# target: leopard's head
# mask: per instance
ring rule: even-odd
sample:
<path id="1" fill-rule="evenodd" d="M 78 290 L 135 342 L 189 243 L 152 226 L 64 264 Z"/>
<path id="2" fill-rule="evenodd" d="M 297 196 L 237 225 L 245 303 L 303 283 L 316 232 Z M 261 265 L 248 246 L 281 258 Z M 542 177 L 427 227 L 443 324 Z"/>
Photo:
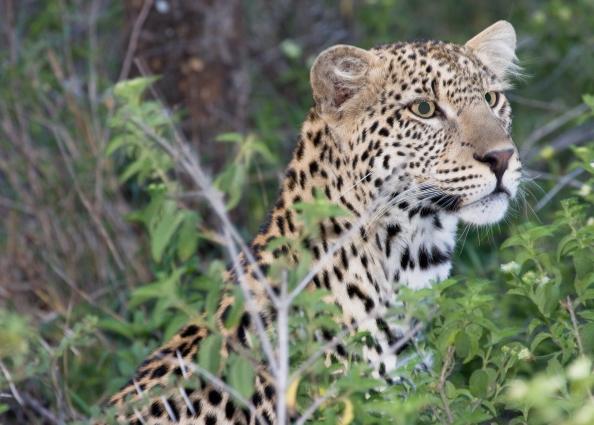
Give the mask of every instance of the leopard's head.
<path id="1" fill-rule="evenodd" d="M 503 218 L 512 199 L 516 196 L 522 167 L 511 137 L 511 107 L 503 92 L 509 88 L 509 79 L 518 73 L 515 54 L 516 36 L 513 27 L 504 20 L 494 24 L 463 45 L 433 41 L 390 44 L 367 50 L 345 45 L 335 46 L 321 53 L 312 67 L 311 80 L 317 112 L 340 142 L 349 166 L 353 168 L 355 177 L 370 182 L 370 197 L 415 188 L 415 194 L 407 199 L 407 203 L 431 200 L 437 208 L 447 209 L 467 223 L 480 224 L 496 223 Z"/>

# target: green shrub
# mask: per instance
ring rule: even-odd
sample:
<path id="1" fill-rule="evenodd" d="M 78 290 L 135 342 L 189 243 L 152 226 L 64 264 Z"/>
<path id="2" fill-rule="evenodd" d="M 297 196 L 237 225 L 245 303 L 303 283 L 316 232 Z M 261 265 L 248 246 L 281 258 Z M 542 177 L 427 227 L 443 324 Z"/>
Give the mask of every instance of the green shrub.
<path id="1" fill-rule="evenodd" d="M 511 259 L 489 278 L 455 277 L 426 290 L 401 292 L 404 305 L 391 313 L 422 323 L 425 336 L 416 343 L 416 354 L 402 361 L 399 371 L 403 383 L 379 391 L 384 384 L 371 378 L 366 366 L 353 360 L 348 366 L 326 363 L 321 343 L 315 340 L 315 331 L 323 326 L 333 329 L 336 307 L 323 302 L 325 291 L 301 292 L 292 305 L 303 313 L 291 315 L 289 320 L 291 377 L 288 387 L 289 406 L 302 413 L 317 399 L 327 399 L 314 414 L 316 423 L 423 423 L 474 424 L 492 421 L 514 424 L 594 424 L 593 380 L 591 358 L 594 353 L 594 218 L 594 196 L 587 188 L 594 183 L 594 146 L 574 148 L 577 159 L 573 167 L 581 167 L 591 176 L 577 196 L 562 201 L 553 221 L 547 224 L 527 223 L 513 227 L 511 235 L 501 246 L 501 256 Z M 153 101 L 140 101 L 141 90 L 151 81 L 135 80 L 115 87 L 121 103 L 113 120 L 114 136 L 108 152 L 121 154 L 123 180 L 132 179 L 147 188 L 148 200 L 145 207 L 130 218 L 140 221 L 148 231 L 154 260 L 159 270 L 159 280 L 131 292 L 130 304 L 148 306 L 147 317 L 160 319 L 150 324 L 168 336 L 191 316 L 201 318 L 216 332 L 212 318 L 224 285 L 221 280 L 222 266 L 216 261 L 209 267 L 199 266 L 193 253 L 201 236 L 193 236 L 189 243 L 186 234 L 200 219 L 177 201 L 181 182 L 171 177 L 175 162 L 180 162 L 180 147 L 166 140 L 175 140 L 169 116 Z M 221 338 L 210 337 L 197 361 L 199 366 L 212 372 L 224 372 L 240 394 L 250 394 L 247 377 L 253 376 L 253 365 L 237 355 L 226 360 L 216 357 Z M 268 151 L 254 139 L 244 140 L 235 162 L 213 181 L 226 195 L 228 209 L 240 202 L 242 179 L 235 174 L 246 175 L 253 154 L 269 157 Z M 285 276 L 288 291 L 293 291 L 309 270 L 310 261 L 298 241 L 278 240 L 304 257 L 295 271 L 281 262 L 272 266 L 268 279 L 278 280 Z M 299 206 L 297 213 L 306 230 L 303 239 L 313 235 L 320 219 L 345 213 L 322 199 Z M 367 337 L 363 334 L 344 336 L 354 353 L 360 353 Z M 416 367 L 429 352 L 434 360 L 430 372 L 418 372 Z M 131 326 L 119 329 L 112 323 L 109 328 L 131 339 L 138 336 Z M 191 173 L 193 169 L 182 161 L 181 173 Z M 209 190 L 199 176 L 195 181 L 204 192 Z M 224 141 L 240 141 L 240 136 L 226 135 Z M 208 200 L 217 209 L 217 199 Z M 279 335 L 272 335 L 274 345 Z"/>
<path id="2" fill-rule="evenodd" d="M 277 189 L 278 173 L 293 144 L 295 132 L 311 102 L 307 71 L 314 55 L 331 41 L 344 41 L 340 31 L 316 33 L 292 27 L 294 14 L 251 18 L 258 27 L 278 25 L 280 31 L 271 30 L 271 54 L 253 54 L 253 90 L 248 111 L 251 135 L 223 134 L 220 138 L 231 158 L 213 158 L 224 165 L 215 175 L 213 196 L 203 198 L 188 170 L 197 154 L 186 150 L 180 159 L 176 136 L 177 116 L 169 116 L 162 106 L 140 96 L 150 81 L 136 80 L 111 88 L 120 56 L 111 53 L 124 28 L 121 2 L 24 2 L 8 2 L 19 9 L 14 22 L 2 19 L 2 41 L 11 39 L 19 49 L 0 49 L 0 210 L 4 216 L 0 228 L 0 423 L 88 422 L 101 414 L 99 406 L 131 377 L 139 363 L 190 318 L 214 328 L 213 314 L 222 291 L 228 290 L 222 277 L 232 257 L 213 206 L 227 213 L 238 225 L 233 241 L 253 235 Z M 537 216 L 515 217 L 498 231 L 463 229 L 453 278 L 429 290 L 401 293 L 405 304 L 392 313 L 421 324 L 423 337 L 415 343 L 418 353 L 400 366 L 403 384 L 377 391 L 383 384 L 370 378 L 366 366 L 355 363 L 338 375 L 338 365 L 327 366 L 323 354 L 301 371 L 300 366 L 323 347 L 313 336 L 320 325 L 331 328 L 336 309 L 323 302 L 324 291 L 302 293 L 293 301 L 303 314 L 291 316 L 289 406 L 302 414 L 314 399 L 327 399 L 314 414 L 313 423 L 390 423 L 405 424 L 464 423 L 591 424 L 592 420 L 592 367 L 594 339 L 592 239 L 594 234 L 594 147 L 587 137 L 574 139 L 584 146 L 568 149 L 565 136 L 586 134 L 592 125 L 592 113 L 586 113 L 579 94 L 594 91 L 591 27 L 594 19 L 591 0 L 574 1 L 431 2 L 367 1 L 316 2 L 312 10 L 339 10 L 352 43 L 366 47 L 379 43 L 426 36 L 463 42 L 475 30 L 504 16 L 519 29 L 519 55 L 530 77 L 510 95 L 514 108 L 514 134 L 531 178 L 538 169 L 543 188 L 524 186 L 537 194 L 516 209 L 539 205 Z M 211 338 L 196 364 L 209 371 L 223 370 L 240 395 L 248 395 L 252 364 L 237 356 L 217 363 L 218 338 Z M 299 215 L 306 224 L 342 212 L 322 200 L 300 206 Z M 308 271 L 307 258 L 296 271 L 281 263 L 271 269 L 269 279 L 285 279 L 292 290 Z M 347 336 L 354 353 L 364 349 L 366 334 Z M 431 352 L 434 360 L 429 373 L 418 373 L 414 367 Z M 243 305 L 241 301 L 228 320 L 231 327 Z M 86 13 L 101 3 L 107 5 L 101 14 Z M 259 78 L 273 68 L 273 78 Z M 271 63 L 276 53 L 285 62 Z M 177 148 L 173 153 L 164 149 L 169 143 Z M 592 95 L 582 100 L 592 108 Z"/>

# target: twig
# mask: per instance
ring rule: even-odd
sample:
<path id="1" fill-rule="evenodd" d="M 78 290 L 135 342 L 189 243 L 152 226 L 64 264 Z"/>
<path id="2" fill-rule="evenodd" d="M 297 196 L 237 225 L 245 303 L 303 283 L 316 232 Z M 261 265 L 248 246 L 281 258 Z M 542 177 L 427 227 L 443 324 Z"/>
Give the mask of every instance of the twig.
<path id="1" fill-rule="evenodd" d="M 266 423 L 262 417 L 257 412 L 253 404 L 247 400 L 236 390 L 228 385 L 223 381 L 216 376 L 211 373 L 197 364 L 191 362 L 189 363 L 184 360 L 184 364 L 189 367 L 192 371 L 197 373 L 203 376 L 213 385 L 219 389 L 228 393 L 243 405 L 245 405 L 250 411 L 252 415 L 257 416 L 258 420 L 262 422 L 262 423 Z"/>
<path id="2" fill-rule="evenodd" d="M 381 355 L 383 356 L 379 358 L 381 362 L 387 355 L 393 354 L 397 352 L 416 336 L 417 333 L 421 331 L 424 327 L 424 322 L 418 322 L 414 327 L 409 329 L 406 334 L 392 345 L 389 348 L 386 352 Z"/>
<path id="3" fill-rule="evenodd" d="M 103 240 L 110 252 L 119 270 L 125 270 L 125 264 L 116 246 L 104 225 L 99 215 L 95 210 L 92 204 L 84 193 L 79 183 L 77 175 L 74 170 L 71 161 L 66 152 L 58 133 L 54 132 L 58 146 L 66 168 L 72 179 L 75 190 L 78 195 L 81 202 L 89 214 L 90 217 L 96 226 L 99 235 Z"/>
<path id="4" fill-rule="evenodd" d="M 336 392 L 334 388 L 330 388 L 332 389 L 327 390 L 325 394 L 321 397 L 315 399 L 313 403 L 309 406 L 295 423 L 295 425 L 304 425 L 306 422 L 315 412 L 321 405 L 331 398 L 334 397 Z"/>
<path id="5" fill-rule="evenodd" d="M 563 132 L 546 144 L 548 148 L 552 149 L 553 154 L 566 149 L 572 146 L 577 146 L 590 141 L 594 138 L 594 123 L 589 122 L 571 128 Z M 535 146 L 524 155 L 525 162 L 528 162 L 535 158 L 539 151 L 538 147 Z"/>
<path id="6" fill-rule="evenodd" d="M 560 177 L 551 173 L 529 169 L 524 169 L 525 176 L 527 181 L 542 180 L 547 180 L 558 181 Z M 574 179 L 568 182 L 568 186 L 578 189 L 584 184 L 578 180 Z"/>
<path id="7" fill-rule="evenodd" d="M 539 127 L 526 138 L 522 145 L 521 154 L 522 156 L 527 155 L 534 145 L 547 136 L 551 134 L 569 122 L 584 114 L 590 109 L 588 105 L 584 104 L 580 104 L 564 113 L 564 114 Z"/>
<path id="8" fill-rule="evenodd" d="M 11 375 L 7 368 L 6 368 L 4 364 L 0 359 L 0 368 L 6 379 L 12 394 L 17 402 L 22 406 L 24 403 L 15 385 Z"/>
<path id="9" fill-rule="evenodd" d="M 440 377 L 437 388 L 441 398 L 447 418 L 449 424 L 453 424 L 453 417 L 445 391 L 445 385 L 447 378 L 451 372 L 453 367 L 452 361 L 453 359 L 454 347 L 449 345 L 443 365 L 441 370 Z"/>
<path id="10" fill-rule="evenodd" d="M 288 385 L 289 363 L 289 325 L 288 320 L 290 304 L 287 297 L 288 292 L 287 274 L 285 270 L 282 275 L 281 284 L 281 294 L 279 302 L 276 304 L 277 316 L 278 348 L 278 367 L 276 376 L 277 396 L 276 404 L 277 418 L 278 425 L 285 425 L 287 421 L 286 393 Z"/>
<path id="11" fill-rule="evenodd" d="M 585 352 L 580 334 L 577 320 L 573 303 L 569 295 L 568 297 L 567 295 L 566 302 L 561 304 L 568 310 L 570 317 L 572 323 L 573 331 L 580 354 L 580 355 L 584 356 Z M 587 390 L 590 398 L 594 403 L 594 396 L 589 386 L 588 386 Z"/>
<path id="12" fill-rule="evenodd" d="M 297 379 L 311 366 L 315 363 L 315 361 L 325 353 L 334 348 L 351 332 L 347 329 L 342 331 L 329 341 L 320 347 L 316 352 L 311 355 L 302 363 L 299 366 L 291 375 L 289 379 L 289 385 L 296 379 Z"/>
<path id="13" fill-rule="evenodd" d="M 566 301 L 563 305 L 567 310 L 569 312 L 577 345 L 581 355 L 584 355 L 584 350 L 582 342 L 579 331 L 577 320 L 574 309 L 573 302 L 569 296 L 567 296 Z"/>
<path id="14" fill-rule="evenodd" d="M 37 400 L 32 397 L 28 396 L 26 393 L 21 394 L 26 406 L 30 407 L 37 413 L 45 419 L 48 423 L 56 425 L 64 425 L 65 423 L 64 421 L 59 419 L 51 412 L 43 406 Z"/>
<path id="15" fill-rule="evenodd" d="M 122 68 L 117 81 L 121 81 L 128 77 L 133 58 L 138 42 L 141 30 L 147 18 L 154 1 L 155 0 L 145 0 L 139 14 L 134 23 Z"/>
<path id="16" fill-rule="evenodd" d="M 539 202 L 535 205 L 534 210 L 536 212 L 540 210 L 546 206 L 565 186 L 569 184 L 578 176 L 584 171 L 582 168 L 577 168 L 570 173 L 560 178 L 558 183 L 548 192 L 547 192 L 545 196 L 539 200 Z"/>
<path id="17" fill-rule="evenodd" d="M 545 110 L 555 112 L 561 112 L 566 111 L 566 107 L 560 104 L 551 102 L 542 101 L 535 99 L 528 98 L 514 94 L 509 93 L 505 96 L 512 102 L 525 106 L 537 109 Z"/>
<path id="18" fill-rule="evenodd" d="M 89 305 L 97 308 L 107 315 L 108 315 L 120 322 L 125 322 L 125 319 L 109 309 L 97 303 L 95 299 L 84 291 L 79 288 L 69 277 L 66 272 L 62 270 L 46 255 L 42 255 L 42 259 L 56 275 L 58 277 L 74 292 L 87 302 Z"/>
<path id="19" fill-rule="evenodd" d="M 33 215 L 35 214 L 33 209 L 21 203 L 19 203 L 10 199 L 2 197 L 0 197 L 0 207 L 14 210 L 29 215 Z"/>
<path id="20" fill-rule="evenodd" d="M 556 152 L 567 148 L 571 146 L 576 146 L 586 142 L 590 142 L 594 137 L 594 123 L 590 122 L 576 126 L 561 134 L 551 141 L 549 146 Z"/>
<path id="21" fill-rule="evenodd" d="M 225 235 L 226 245 L 230 255 L 233 260 L 233 266 L 236 271 L 241 289 L 243 293 L 246 303 L 246 307 L 256 326 L 256 330 L 261 341 L 264 353 L 274 374 L 278 371 L 278 365 L 273 352 L 272 346 L 259 313 L 251 295 L 251 291 L 245 279 L 245 274 L 239 262 L 239 257 L 234 242 L 229 234 L 228 229 L 225 229 Z"/>

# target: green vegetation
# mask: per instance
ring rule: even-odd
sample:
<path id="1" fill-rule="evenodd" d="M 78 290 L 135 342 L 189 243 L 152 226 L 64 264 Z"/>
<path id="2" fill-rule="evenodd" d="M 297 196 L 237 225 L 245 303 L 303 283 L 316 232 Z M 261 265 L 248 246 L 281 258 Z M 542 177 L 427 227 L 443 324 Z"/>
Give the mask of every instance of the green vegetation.
<path id="1" fill-rule="evenodd" d="M 153 79 L 116 80 L 122 56 L 107 55 L 125 18 L 116 1 L 101 10 L 66 2 L 34 2 L 35 6 L 2 23 L 12 41 L 0 49 L 0 244 L 0 423 L 86 423 L 101 416 L 99 406 L 128 379 L 143 359 L 191 318 L 215 329 L 214 314 L 224 284 L 222 275 L 234 259 L 230 247 L 254 235 L 278 188 L 278 179 L 310 103 L 307 68 L 327 39 L 311 30 L 317 41 L 303 38 L 298 12 L 277 35 L 275 78 L 262 78 L 257 74 L 270 65 L 255 59 L 247 131 L 221 133 L 213 151 L 193 151 L 179 129 L 185 111 L 172 114 L 148 91 Z M 363 46 L 418 37 L 462 41 L 501 17 L 512 22 L 519 34 L 519 55 L 527 75 L 510 96 L 514 109 L 514 136 L 528 171 L 522 199 L 506 223 L 491 229 L 462 228 L 453 277 L 431 289 L 402 292 L 403 306 L 392 313 L 421 323 L 426 337 L 416 345 L 420 354 L 432 353 L 433 365 L 428 373 L 416 372 L 417 358 L 402 363 L 403 384 L 384 389 L 356 362 L 338 376 L 322 355 L 305 368 L 299 366 L 321 349 L 313 334 L 321 324 L 331 328 L 335 307 L 323 303 L 324 291 L 301 293 L 293 302 L 304 313 L 290 318 L 290 371 L 287 395 L 288 406 L 302 414 L 316 398 L 325 400 L 309 420 L 321 424 L 594 424 L 594 119 L 594 35 L 594 6 L 590 0 L 498 2 L 448 1 L 424 5 L 393 0 L 323 2 L 329 20 L 340 14 L 350 32 L 347 41 Z M 196 365 L 206 371 L 223 372 L 241 397 L 249 396 L 253 367 L 244 357 L 219 358 L 220 337 L 206 339 Z M 345 212 L 321 200 L 300 206 L 299 217 L 306 224 Z M 284 279 L 290 292 L 310 270 L 306 258 L 295 271 L 278 264 L 269 271 L 270 279 Z M 244 296 L 235 289 L 237 302 L 224 323 L 230 328 L 237 324 Z M 364 349 L 365 334 L 346 337 L 354 352 Z M 260 0 L 246 6 L 251 25 L 256 25 Z M 236 234 L 221 231 L 221 217 L 231 217 Z M 197 163 L 216 164 L 209 179 Z"/>

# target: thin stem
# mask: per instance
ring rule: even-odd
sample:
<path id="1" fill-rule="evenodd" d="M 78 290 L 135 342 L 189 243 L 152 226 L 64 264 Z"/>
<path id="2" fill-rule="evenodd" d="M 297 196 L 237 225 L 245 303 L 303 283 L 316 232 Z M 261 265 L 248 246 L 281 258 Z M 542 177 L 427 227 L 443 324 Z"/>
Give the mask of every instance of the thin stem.
<path id="1" fill-rule="evenodd" d="M 451 425 L 454 421 L 447 396 L 445 393 L 445 384 L 450 373 L 451 373 L 453 366 L 452 359 L 453 361 L 454 347 L 449 345 L 444 362 L 441 371 L 439 380 L 438 385 L 438 389 L 447 418 L 447 423 Z"/>
<path id="2" fill-rule="evenodd" d="M 584 355 L 584 350 L 581 338 L 579 332 L 577 320 L 574 309 L 573 302 L 569 296 L 568 296 L 565 301 L 564 306 L 569 313 L 572 324 L 574 334 L 579 351 L 581 355 Z"/>
<path id="3" fill-rule="evenodd" d="M 321 405 L 331 398 L 334 397 L 336 392 L 334 388 L 330 388 L 322 397 L 315 399 L 313 403 L 309 406 L 301 416 L 295 423 L 295 425 L 304 425 L 306 422 L 315 412 Z"/>
<path id="4" fill-rule="evenodd" d="M 279 425 L 285 425 L 287 422 L 286 395 L 288 383 L 289 365 L 289 331 L 288 318 L 290 305 L 287 294 L 288 288 L 286 270 L 282 276 L 280 301 L 276 304 L 277 318 L 278 344 L 278 373 L 276 374 L 277 396 L 276 404 L 277 420 Z"/>
<path id="5" fill-rule="evenodd" d="M 562 305 L 568 310 L 570 317 L 572 323 L 573 331 L 580 354 L 584 357 L 585 353 L 581 337 L 579 331 L 579 329 L 574 307 L 573 302 L 569 296 L 568 296 L 565 303 Z M 588 386 L 588 393 L 591 400 L 594 401 L 594 397 L 592 393 L 590 388 Z"/>
<path id="6" fill-rule="evenodd" d="M 270 340 L 268 337 L 264 324 L 253 299 L 250 288 L 245 279 L 245 274 L 239 262 L 239 257 L 234 243 L 229 233 L 228 228 L 225 228 L 225 234 L 226 244 L 233 262 L 233 266 L 238 278 L 240 286 L 246 302 L 247 309 L 255 323 L 257 332 L 261 342 L 264 353 L 266 356 L 273 373 L 276 375 L 279 366 L 275 358 Z"/>
<path id="7" fill-rule="evenodd" d="M 126 54 L 121 71 L 118 78 L 118 82 L 127 78 L 130 70 L 140 34 L 142 28 L 153 4 L 154 0 L 145 0 L 137 18 L 134 23 L 126 52 Z"/>
<path id="8" fill-rule="evenodd" d="M 570 173 L 560 178 L 557 184 L 542 198 L 539 201 L 534 208 L 535 211 L 538 211 L 545 207 L 563 188 L 569 184 L 578 176 L 585 171 L 581 168 L 577 168 Z"/>

